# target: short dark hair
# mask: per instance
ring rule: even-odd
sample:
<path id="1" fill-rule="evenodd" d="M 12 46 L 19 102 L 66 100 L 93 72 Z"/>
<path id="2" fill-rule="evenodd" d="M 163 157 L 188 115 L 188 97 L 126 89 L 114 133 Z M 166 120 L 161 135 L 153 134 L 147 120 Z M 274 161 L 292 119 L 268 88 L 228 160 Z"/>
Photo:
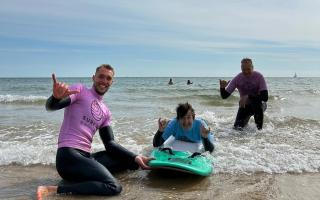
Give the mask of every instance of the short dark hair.
<path id="1" fill-rule="evenodd" d="M 247 58 L 243 58 L 241 61 L 241 64 L 246 63 L 250 63 L 253 67 L 252 59 L 245 57 Z"/>
<path id="2" fill-rule="evenodd" d="M 104 68 L 112 71 L 114 76 L 115 74 L 114 68 L 110 65 L 108 64 L 101 64 L 100 66 L 96 68 L 96 73 L 102 68 Z"/>
<path id="3" fill-rule="evenodd" d="M 195 117 L 195 112 L 191 105 L 191 103 L 190 105 L 187 101 L 186 103 L 182 103 L 178 104 L 178 107 L 176 109 L 177 114 L 177 118 L 178 120 L 182 118 L 187 114 L 189 110 L 192 112 L 193 120 Z"/>

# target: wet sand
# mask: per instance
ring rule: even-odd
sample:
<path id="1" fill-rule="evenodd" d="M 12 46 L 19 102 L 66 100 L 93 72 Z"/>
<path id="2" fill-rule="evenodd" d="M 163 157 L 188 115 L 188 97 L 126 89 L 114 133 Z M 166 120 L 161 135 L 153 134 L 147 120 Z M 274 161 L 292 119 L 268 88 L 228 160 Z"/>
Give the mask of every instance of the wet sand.
<path id="1" fill-rule="evenodd" d="M 286 200 L 319 199 L 320 195 L 320 173 L 284 174 L 276 174 L 258 173 L 250 175 L 240 174 L 215 174 L 206 178 L 186 174 L 172 173 L 165 173 L 162 171 L 128 171 L 115 175 L 123 186 L 123 190 L 120 195 L 113 197 L 83 196 L 57 195 L 48 197 L 47 199 L 65 200 L 88 199 L 92 200 L 107 199 L 121 200 L 138 199 L 150 199 L 154 200 L 161 199 L 216 199 L 220 200 L 239 199 L 256 199 L 254 200 L 275 199 Z M 57 185 L 61 180 L 54 167 L 41 165 L 27 166 L 10 165 L 10 166 L 0 166 L 0 199 L 35 199 L 36 195 L 36 189 L 38 185 Z"/>

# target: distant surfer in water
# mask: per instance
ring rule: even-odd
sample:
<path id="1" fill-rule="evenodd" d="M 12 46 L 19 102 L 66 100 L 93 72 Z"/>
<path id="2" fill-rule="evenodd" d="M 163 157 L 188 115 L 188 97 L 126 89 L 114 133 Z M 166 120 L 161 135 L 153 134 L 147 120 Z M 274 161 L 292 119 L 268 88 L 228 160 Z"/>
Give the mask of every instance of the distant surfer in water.
<path id="1" fill-rule="evenodd" d="M 187 85 L 193 84 L 194 83 L 189 80 L 187 80 Z"/>
<path id="2" fill-rule="evenodd" d="M 69 87 L 64 83 L 58 82 L 54 74 L 52 75 L 53 83 L 53 95 L 46 101 L 46 110 L 58 110 L 64 108 L 64 119 L 60 131 L 58 142 L 58 148 L 56 156 L 56 167 L 59 174 L 63 179 L 73 182 L 72 184 L 55 186 L 39 186 L 37 192 L 37 198 L 42 200 L 42 197 L 53 193 L 58 194 L 99 195 L 117 195 L 123 190 L 121 186 L 111 173 L 128 169 L 135 170 L 140 167 L 143 169 L 150 169 L 147 165 L 152 158 L 134 154 L 115 142 L 113 132 L 111 126 L 111 113 L 108 107 L 103 103 L 103 96 L 112 85 L 114 76 L 114 70 L 110 65 L 104 64 L 97 68 L 95 74 L 92 78 L 93 82 L 93 86 L 89 89 L 80 83 Z M 94 134 L 98 130 L 106 151 L 102 151 L 91 154 L 91 145 Z"/>
<path id="3" fill-rule="evenodd" d="M 171 135 L 175 137 L 175 139 L 185 141 L 187 142 L 200 143 L 202 142 L 205 150 L 211 152 L 214 150 L 213 139 L 213 135 L 210 131 L 210 129 L 204 120 L 199 118 L 195 118 L 195 111 L 189 103 L 178 104 L 178 106 L 176 109 L 177 117 L 169 121 L 165 119 L 158 119 L 158 125 L 159 127 L 153 139 L 153 146 L 158 147 L 162 145 Z"/>
<path id="4" fill-rule="evenodd" d="M 244 58 L 241 62 L 241 68 L 242 72 L 232 79 L 231 82 L 223 80 L 220 80 L 220 93 L 222 98 L 225 99 L 231 95 L 235 89 L 238 89 L 240 96 L 239 107 L 238 111 L 234 125 L 234 128 L 238 130 L 242 130 L 248 123 L 251 116 L 254 116 L 255 123 L 258 130 L 261 130 L 263 126 L 263 120 L 264 116 L 263 112 L 265 111 L 267 106 L 266 103 L 268 100 L 268 92 L 266 83 L 264 78 L 262 74 L 258 72 L 253 70 L 254 67 L 251 58 Z"/>
<path id="5" fill-rule="evenodd" d="M 169 85 L 173 85 L 173 81 L 172 78 L 170 78 L 168 83 Z"/>

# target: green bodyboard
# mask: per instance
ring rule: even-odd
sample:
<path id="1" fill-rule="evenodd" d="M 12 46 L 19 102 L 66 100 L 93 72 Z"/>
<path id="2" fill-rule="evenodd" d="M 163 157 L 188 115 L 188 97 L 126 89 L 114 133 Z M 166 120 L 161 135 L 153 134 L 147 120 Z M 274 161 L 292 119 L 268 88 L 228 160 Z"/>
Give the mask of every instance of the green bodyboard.
<path id="1" fill-rule="evenodd" d="M 154 169 L 162 169 L 175 170 L 193 174 L 203 176 L 209 176 L 213 171 L 213 165 L 211 160 L 203 155 L 199 155 L 192 158 L 190 156 L 193 154 L 187 151 L 180 151 L 172 150 L 173 154 L 172 156 L 168 151 L 161 151 L 161 150 L 157 148 L 152 151 L 151 156 L 155 158 L 156 159 L 149 161 L 149 166 L 153 168 Z"/>

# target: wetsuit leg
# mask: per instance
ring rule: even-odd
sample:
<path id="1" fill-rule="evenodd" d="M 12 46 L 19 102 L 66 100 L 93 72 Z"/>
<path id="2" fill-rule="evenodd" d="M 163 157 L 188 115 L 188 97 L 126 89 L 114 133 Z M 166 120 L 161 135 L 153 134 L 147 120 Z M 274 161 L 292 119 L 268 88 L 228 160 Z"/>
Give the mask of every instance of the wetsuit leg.
<path id="1" fill-rule="evenodd" d="M 120 193 L 122 189 L 121 185 L 117 181 L 112 175 L 107 168 L 95 160 L 91 157 L 90 153 L 85 152 L 77 149 L 67 147 L 63 147 L 58 149 L 56 160 L 56 167 L 58 172 L 62 178 L 68 181 L 75 182 L 71 184 L 58 186 L 58 193 L 67 193 L 87 195 L 115 195 Z"/>
<path id="2" fill-rule="evenodd" d="M 153 139 L 153 145 L 154 147 L 158 147 L 162 145 L 163 144 L 165 140 L 162 138 L 163 132 L 161 132 L 158 130 L 155 135 Z"/>
<path id="3" fill-rule="evenodd" d="M 251 111 L 250 106 L 247 106 L 244 108 L 239 107 L 238 111 L 234 125 L 234 128 L 237 129 L 241 129 L 245 127 L 248 123 L 249 120 L 252 115 L 253 115 Z"/>
<path id="4" fill-rule="evenodd" d="M 92 154 L 92 156 L 93 158 L 108 169 L 111 172 L 118 172 L 123 171 L 127 169 L 133 170 L 137 170 L 139 167 L 139 165 L 135 162 L 130 161 L 128 160 L 127 162 L 119 159 L 117 159 L 117 156 L 109 155 L 108 154 L 106 151 L 102 151 Z"/>
<path id="5" fill-rule="evenodd" d="M 259 103 L 254 106 L 254 119 L 258 130 L 261 130 L 263 125 L 264 114 L 263 113 L 266 109 L 266 103 Z"/>

